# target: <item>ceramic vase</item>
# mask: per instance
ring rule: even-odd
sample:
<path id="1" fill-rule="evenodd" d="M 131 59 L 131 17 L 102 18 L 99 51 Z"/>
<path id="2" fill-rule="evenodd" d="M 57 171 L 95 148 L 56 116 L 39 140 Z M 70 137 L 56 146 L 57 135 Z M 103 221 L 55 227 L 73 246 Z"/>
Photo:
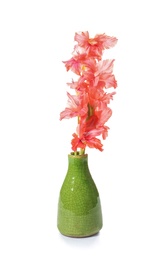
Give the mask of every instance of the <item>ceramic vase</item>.
<path id="1" fill-rule="evenodd" d="M 102 226 L 102 213 L 100 199 L 98 190 L 94 181 L 91 175 L 88 165 L 88 154 L 80 155 L 68 154 L 68 169 L 64 181 L 60 190 L 58 205 L 57 224 L 58 229 L 60 233 L 66 236 L 75 237 L 88 237 L 97 234 L 101 230 Z"/>

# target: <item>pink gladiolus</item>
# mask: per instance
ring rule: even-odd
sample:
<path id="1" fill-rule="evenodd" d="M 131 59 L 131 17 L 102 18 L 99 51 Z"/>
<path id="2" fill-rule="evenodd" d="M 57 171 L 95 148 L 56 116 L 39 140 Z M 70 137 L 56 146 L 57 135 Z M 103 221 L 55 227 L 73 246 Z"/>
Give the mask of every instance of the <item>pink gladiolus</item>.
<path id="1" fill-rule="evenodd" d="M 88 107 L 87 104 L 87 95 L 81 96 L 73 96 L 68 93 L 67 94 L 69 98 L 68 101 L 68 106 L 65 110 L 60 113 L 60 120 L 62 120 L 64 118 L 71 118 L 77 116 L 83 116 L 87 114 Z"/>
<path id="2" fill-rule="evenodd" d="M 68 99 L 67 106 L 60 114 L 60 120 L 65 118 L 68 119 L 74 117 L 78 118 L 78 122 L 76 130 L 71 141 L 72 149 L 75 153 L 78 153 L 78 149 L 80 149 L 79 155 L 85 153 L 85 147 L 95 148 L 103 152 L 103 145 L 101 142 L 100 137 L 104 140 L 108 135 L 109 127 L 105 125 L 111 116 L 113 111 L 108 106 L 116 93 L 117 92 L 105 92 L 110 88 L 117 88 L 117 82 L 113 73 L 114 59 L 110 59 L 102 60 L 103 50 L 114 47 L 117 42 L 117 38 L 109 36 L 105 34 L 98 34 L 93 38 L 90 37 L 88 31 L 85 32 L 76 32 L 74 38 L 76 44 L 72 53 L 72 57 L 68 60 L 63 62 L 68 72 L 70 70 L 78 76 L 78 80 L 72 80 L 72 82 L 67 84 L 75 94 L 73 95 L 67 92 Z"/>
<path id="3" fill-rule="evenodd" d="M 86 147 L 87 145 L 90 148 L 95 148 L 101 151 L 103 151 L 101 142 L 98 138 L 94 137 L 91 137 L 87 136 L 79 138 L 74 132 L 73 137 L 74 137 L 71 142 L 73 151 L 76 151 L 78 147 L 79 148 L 80 148 L 84 150 Z"/>
<path id="4" fill-rule="evenodd" d="M 89 33 L 87 32 L 80 32 L 75 34 L 74 40 L 78 42 L 78 45 L 75 46 L 75 50 L 78 50 L 78 47 L 80 47 L 84 48 L 86 54 L 87 53 L 90 57 L 94 57 L 100 60 L 104 49 L 108 49 L 112 47 L 114 47 L 117 42 L 117 40 L 115 37 L 111 37 L 104 34 L 97 35 L 93 38 L 89 38 Z"/>

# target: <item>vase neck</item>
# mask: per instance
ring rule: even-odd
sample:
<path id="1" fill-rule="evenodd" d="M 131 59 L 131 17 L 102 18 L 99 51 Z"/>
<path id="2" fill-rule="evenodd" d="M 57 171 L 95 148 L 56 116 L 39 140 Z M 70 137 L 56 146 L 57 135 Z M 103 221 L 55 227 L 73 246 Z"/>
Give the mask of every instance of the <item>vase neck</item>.
<path id="1" fill-rule="evenodd" d="M 72 172 L 71 171 L 74 173 L 75 171 L 78 175 L 78 173 L 82 173 L 89 172 L 88 163 L 88 155 L 86 154 L 84 155 L 68 155 L 68 172 Z"/>

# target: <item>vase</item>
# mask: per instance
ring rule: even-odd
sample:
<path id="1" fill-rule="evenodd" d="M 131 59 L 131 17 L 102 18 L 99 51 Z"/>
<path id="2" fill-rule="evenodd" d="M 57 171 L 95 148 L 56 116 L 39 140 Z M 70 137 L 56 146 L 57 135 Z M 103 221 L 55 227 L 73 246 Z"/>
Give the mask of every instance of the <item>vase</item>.
<path id="1" fill-rule="evenodd" d="M 60 233 L 66 236 L 75 237 L 88 237 L 97 234 L 101 230 L 102 226 L 102 217 L 101 204 L 98 190 L 94 181 L 91 175 L 88 165 L 88 154 L 80 155 L 68 154 L 68 169 L 64 181 L 60 190 L 58 205 L 57 224 L 58 229 Z"/>

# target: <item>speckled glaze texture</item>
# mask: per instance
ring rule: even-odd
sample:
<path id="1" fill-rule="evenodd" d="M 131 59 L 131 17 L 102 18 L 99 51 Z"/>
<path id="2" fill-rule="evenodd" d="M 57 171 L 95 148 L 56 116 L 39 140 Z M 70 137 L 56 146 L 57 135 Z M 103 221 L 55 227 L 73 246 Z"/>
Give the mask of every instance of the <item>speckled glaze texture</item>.
<path id="1" fill-rule="evenodd" d="M 93 235 L 99 232 L 102 227 L 102 216 L 100 199 L 98 191 L 90 173 L 88 165 L 88 155 L 77 155 L 79 156 L 72 155 L 68 155 L 68 170 L 64 181 L 60 191 L 58 206 L 57 226 L 60 232 L 64 235 L 72 237 L 85 237 Z"/>

